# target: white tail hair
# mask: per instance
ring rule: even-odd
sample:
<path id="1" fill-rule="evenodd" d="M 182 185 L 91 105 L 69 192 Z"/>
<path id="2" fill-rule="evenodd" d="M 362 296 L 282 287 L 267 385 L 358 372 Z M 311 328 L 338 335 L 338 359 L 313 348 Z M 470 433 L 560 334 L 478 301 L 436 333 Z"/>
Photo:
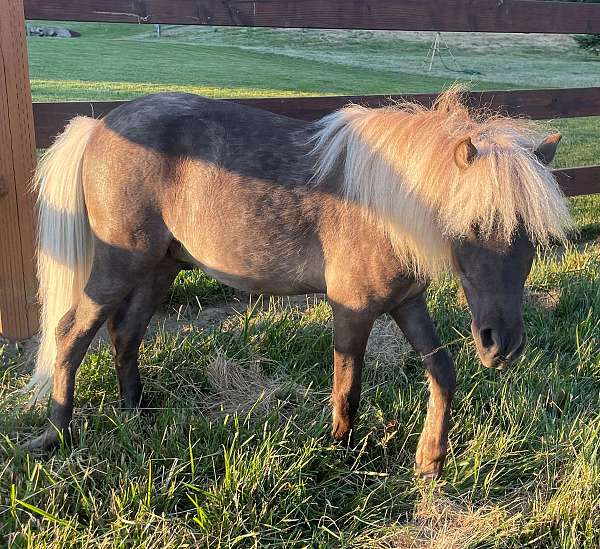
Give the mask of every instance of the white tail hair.
<path id="1" fill-rule="evenodd" d="M 82 181 L 83 156 L 89 139 L 98 123 L 94 118 L 75 117 L 43 156 L 38 165 L 33 181 L 33 190 L 37 192 L 38 214 L 38 241 L 37 264 L 39 287 L 39 300 L 41 304 L 41 338 L 34 372 L 24 391 L 34 390 L 32 403 L 48 396 L 51 386 L 57 350 L 56 343 L 56 331 L 58 323 L 77 301 L 90 273 L 93 244 L 85 205 Z"/>

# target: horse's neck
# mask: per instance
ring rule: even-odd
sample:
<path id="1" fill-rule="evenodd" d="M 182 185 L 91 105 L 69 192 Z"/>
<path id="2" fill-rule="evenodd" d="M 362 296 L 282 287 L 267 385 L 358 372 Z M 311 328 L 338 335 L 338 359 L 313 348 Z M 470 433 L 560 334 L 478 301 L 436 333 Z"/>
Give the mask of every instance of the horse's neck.
<path id="1" fill-rule="evenodd" d="M 320 182 L 314 193 L 313 202 L 327 221 L 328 226 L 334 227 L 337 233 L 344 236 L 339 243 L 352 240 L 353 244 L 339 244 L 346 246 L 350 255 L 356 247 L 366 246 L 378 254 L 387 255 L 390 263 L 395 265 L 407 275 L 420 279 L 430 279 L 446 268 L 450 263 L 450 255 L 449 242 L 444 238 L 436 224 L 428 217 L 419 218 L 417 209 L 411 209 L 409 205 L 393 219 L 385 218 L 375 208 L 368 208 L 357 202 L 347 200 L 344 196 L 341 169 L 340 173 L 331 175 Z"/>

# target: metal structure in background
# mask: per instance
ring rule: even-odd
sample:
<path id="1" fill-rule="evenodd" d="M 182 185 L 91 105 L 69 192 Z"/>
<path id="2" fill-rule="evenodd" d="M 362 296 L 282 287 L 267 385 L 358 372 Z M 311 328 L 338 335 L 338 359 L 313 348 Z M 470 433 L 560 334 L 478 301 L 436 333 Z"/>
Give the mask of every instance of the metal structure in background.
<path id="1" fill-rule="evenodd" d="M 431 45 L 426 58 L 426 62 L 428 66 L 427 72 L 431 72 L 436 57 L 438 58 L 444 67 L 448 70 L 456 72 L 462 72 L 460 67 L 447 42 L 440 32 L 436 32 L 434 39 Z M 449 57 L 454 67 L 449 67 L 444 59 L 445 54 Z"/>
<path id="2" fill-rule="evenodd" d="M 101 116 L 121 102 L 83 102 L 37 103 L 32 106 L 29 86 L 25 34 L 25 19 L 170 24 L 385 30 L 422 30 L 442 32 L 504 32 L 582 34 L 600 33 L 600 4 L 527 0 L 406 0 L 28 0 L 0 0 L 0 190 L 0 332 L 14 339 L 24 338 L 35 332 L 37 324 L 33 262 L 34 226 L 33 206 L 26 190 L 35 159 L 35 146 L 44 147 L 62 130 L 69 119 L 77 114 Z M 600 88 L 528 90 L 473 93 L 468 97 L 471 103 L 537 119 L 600 115 Z M 241 99 L 237 101 L 301 119 L 314 119 L 342 106 L 350 100 L 377 107 L 387 101 L 388 96 L 360 96 L 275 99 Z M 555 172 L 563 189 L 569 196 L 600 193 L 600 166 L 566 168 Z M 417 94 L 409 97 L 429 104 L 435 96 L 428 94 Z"/>

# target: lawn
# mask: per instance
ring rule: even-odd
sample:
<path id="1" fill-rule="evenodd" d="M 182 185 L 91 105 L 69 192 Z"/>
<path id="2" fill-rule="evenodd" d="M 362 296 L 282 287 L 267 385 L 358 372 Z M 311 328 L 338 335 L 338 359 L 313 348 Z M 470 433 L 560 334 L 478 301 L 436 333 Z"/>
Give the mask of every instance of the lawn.
<path id="1" fill-rule="evenodd" d="M 443 340 L 454 357 L 458 378 L 448 459 L 443 479 L 433 483 L 420 481 L 413 476 L 413 459 L 428 397 L 421 363 L 388 318 L 377 322 L 367 352 L 362 404 L 353 446 L 346 448 L 333 443 L 329 435 L 329 397 L 332 369 L 331 310 L 319 296 L 279 299 L 244 295 L 198 273 L 182 273 L 151 327 L 141 350 L 140 365 L 151 409 L 144 414 L 124 414 L 119 410 L 118 390 L 105 335 L 97 339 L 80 370 L 76 392 L 76 443 L 40 458 L 21 451 L 17 444 L 42 429 L 44 409 L 25 410 L 13 392 L 26 382 L 29 345 L 0 345 L 0 544 L 16 547 L 377 547 L 400 548 L 527 547 L 594 548 L 600 546 L 600 306 L 600 199 L 584 196 L 572 202 L 579 233 L 566 248 L 540 250 L 526 288 L 525 316 L 530 342 L 523 356 L 506 374 L 485 370 L 477 359 L 469 331 L 469 312 L 456 281 L 449 276 L 433 282 L 428 294 L 430 309 Z M 430 39 L 423 33 L 382 33 L 165 28 L 159 41 L 146 26 L 69 24 L 83 35 L 76 40 L 29 39 L 32 88 L 35 100 L 130 98 L 151 91 L 175 89 L 215 96 L 243 96 L 438 91 L 458 77 L 481 89 L 574 85 L 555 76 L 577 74 L 576 85 L 588 85 L 600 75 L 600 62 L 575 50 L 566 39 L 517 38 L 447 35 L 462 74 L 437 64 L 430 75 L 422 69 Z M 600 118 L 549 121 L 564 134 L 557 166 L 597 164 Z"/>

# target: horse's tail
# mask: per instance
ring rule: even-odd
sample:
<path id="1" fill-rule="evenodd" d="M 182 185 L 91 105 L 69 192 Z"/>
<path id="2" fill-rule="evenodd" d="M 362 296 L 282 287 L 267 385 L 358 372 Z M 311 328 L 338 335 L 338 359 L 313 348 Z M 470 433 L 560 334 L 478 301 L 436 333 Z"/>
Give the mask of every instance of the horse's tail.
<path id="1" fill-rule="evenodd" d="M 38 242 L 37 265 L 41 311 L 40 343 L 34 372 L 24 391 L 34 390 L 32 402 L 47 396 L 51 386 L 57 349 L 56 344 L 56 331 L 58 323 L 77 301 L 89 276 L 93 251 L 93 242 L 84 199 L 82 180 L 82 167 L 84 154 L 88 141 L 99 121 L 92 118 L 75 117 L 45 153 L 39 163 L 33 180 L 33 189 L 37 192 L 38 214 Z"/>

